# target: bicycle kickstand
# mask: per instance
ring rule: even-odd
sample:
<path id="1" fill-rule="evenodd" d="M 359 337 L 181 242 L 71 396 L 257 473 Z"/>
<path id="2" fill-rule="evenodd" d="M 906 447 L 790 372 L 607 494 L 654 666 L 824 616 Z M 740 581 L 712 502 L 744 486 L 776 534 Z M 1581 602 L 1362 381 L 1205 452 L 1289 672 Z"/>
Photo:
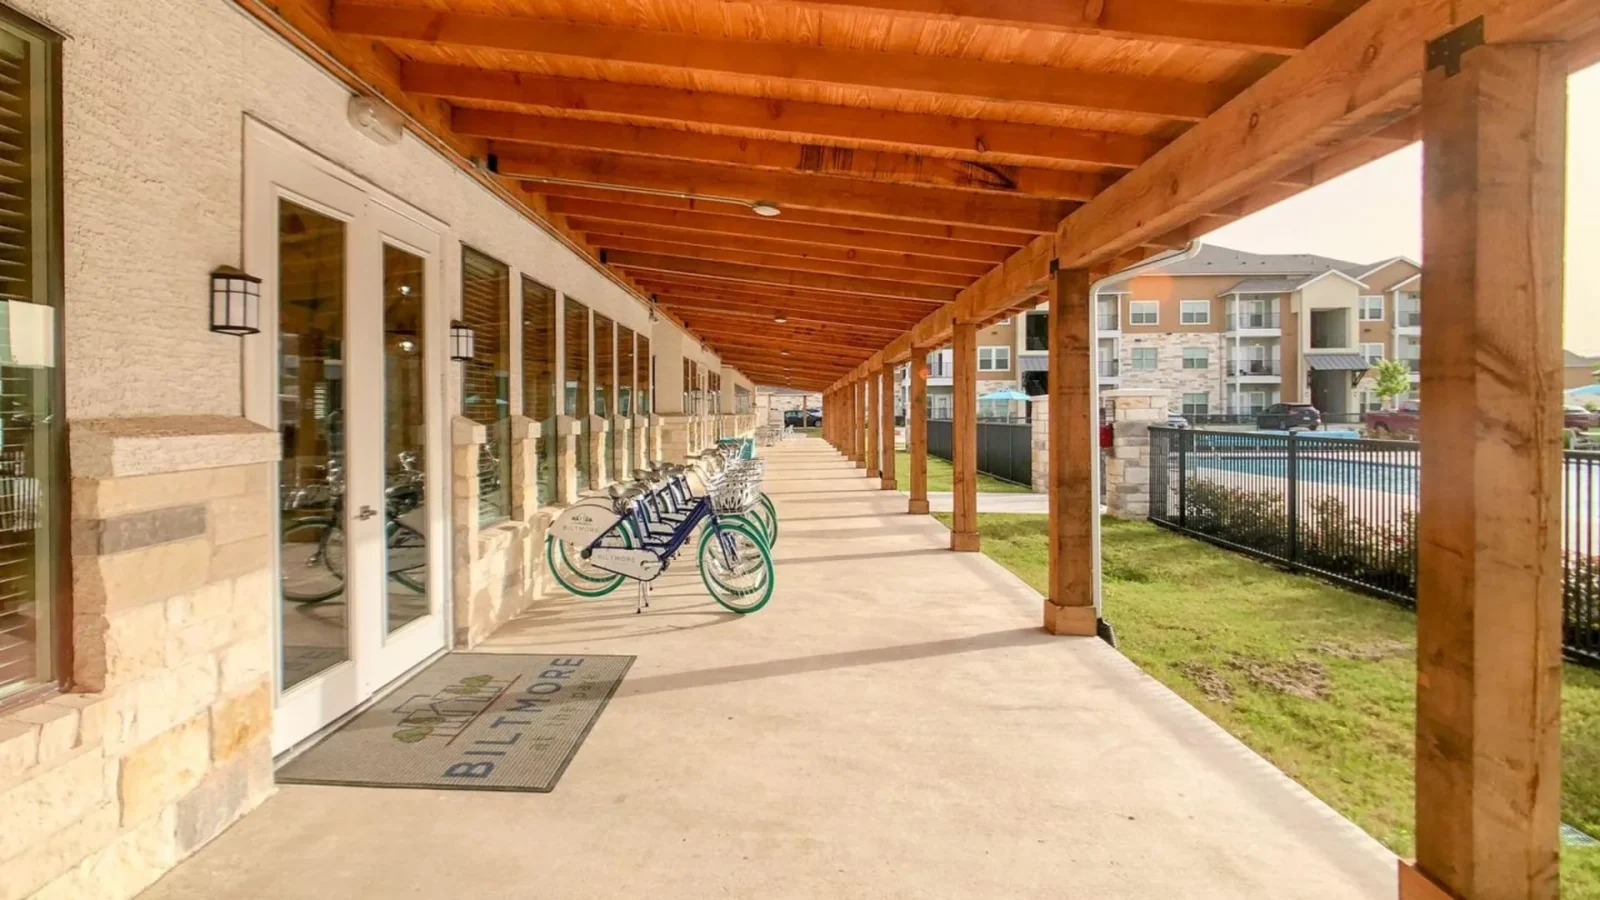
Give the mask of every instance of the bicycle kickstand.
<path id="1" fill-rule="evenodd" d="M 639 581 L 636 602 L 636 614 L 642 613 L 643 609 L 649 607 L 649 596 L 651 584 L 647 581 Z"/>

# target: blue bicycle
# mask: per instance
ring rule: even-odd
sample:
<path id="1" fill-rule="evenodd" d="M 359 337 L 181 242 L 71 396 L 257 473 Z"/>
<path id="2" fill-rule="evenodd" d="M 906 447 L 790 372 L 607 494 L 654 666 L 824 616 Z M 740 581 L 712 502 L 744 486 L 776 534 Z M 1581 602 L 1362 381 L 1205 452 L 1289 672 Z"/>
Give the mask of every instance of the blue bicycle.
<path id="1" fill-rule="evenodd" d="M 550 572 L 563 587 L 579 597 L 604 597 L 629 578 L 640 584 L 638 610 L 648 605 L 648 585 L 661 576 L 696 533 L 700 535 L 697 556 L 701 578 L 709 594 L 723 607 L 742 615 L 757 611 L 770 600 L 776 576 L 763 530 L 742 516 L 759 492 L 759 482 L 730 470 L 726 456 L 710 450 L 689 466 L 661 465 L 641 473 L 631 486 L 613 486 L 606 496 L 586 498 L 565 511 L 552 525 L 546 549 Z"/>

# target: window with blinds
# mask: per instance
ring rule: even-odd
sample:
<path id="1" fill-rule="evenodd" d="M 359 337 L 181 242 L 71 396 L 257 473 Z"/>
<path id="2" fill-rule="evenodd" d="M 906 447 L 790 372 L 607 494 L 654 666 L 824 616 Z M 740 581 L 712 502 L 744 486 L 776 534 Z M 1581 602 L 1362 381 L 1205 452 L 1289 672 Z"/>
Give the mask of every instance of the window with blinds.
<path id="1" fill-rule="evenodd" d="M 506 265 L 464 245 L 462 261 L 462 321 L 475 331 L 474 358 L 463 363 L 462 415 L 486 427 L 487 437 L 479 453 L 479 524 L 489 524 L 509 518 L 511 459 L 509 451 L 510 375 L 510 270 Z"/>
<path id="2" fill-rule="evenodd" d="M 635 374 L 635 334 L 629 329 L 619 325 L 617 329 L 616 352 L 617 403 L 619 416 L 630 417 L 634 416 L 635 396 L 634 384 Z M 634 458 L 635 433 L 630 426 L 621 436 L 621 458 L 630 461 Z"/>
<path id="3" fill-rule="evenodd" d="M 642 334 L 637 337 L 635 356 L 635 381 L 639 415 L 647 415 L 652 412 L 654 405 L 653 382 L 653 367 L 649 340 Z"/>
<path id="4" fill-rule="evenodd" d="M 59 387 L 55 368 L 56 332 L 59 325 L 59 136 L 57 131 L 59 92 L 58 37 L 0 8 L 0 702 L 59 679 L 57 652 L 65 611 L 57 605 L 58 530 L 64 498 L 58 489 L 66 456 L 62 442 Z"/>
<path id="5" fill-rule="evenodd" d="M 553 448 L 556 434 L 559 397 L 556 380 L 557 366 L 557 295 L 553 289 L 524 276 L 522 280 L 522 349 L 524 414 L 542 424 L 544 436 L 537 443 L 538 482 L 541 502 L 553 502 L 556 496 L 556 486 Z"/>
<path id="6" fill-rule="evenodd" d="M 579 423 L 575 457 L 578 491 L 588 490 L 590 461 L 589 442 L 590 389 L 589 354 L 590 324 L 588 307 L 566 296 L 563 300 L 564 378 L 564 403 L 565 415 L 576 418 Z"/>

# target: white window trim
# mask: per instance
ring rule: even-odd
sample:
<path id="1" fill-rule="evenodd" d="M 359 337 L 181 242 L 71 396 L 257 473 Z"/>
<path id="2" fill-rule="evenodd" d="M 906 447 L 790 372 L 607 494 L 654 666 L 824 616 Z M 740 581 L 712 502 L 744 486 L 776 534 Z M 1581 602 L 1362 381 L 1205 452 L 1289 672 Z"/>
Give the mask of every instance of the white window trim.
<path id="1" fill-rule="evenodd" d="M 1180 324 L 1187 325 L 1210 325 L 1210 301 L 1202 300 L 1185 300 L 1180 302 Z M 1203 307 L 1203 320 L 1189 321 L 1190 311 L 1186 308 L 1193 304 Z"/>
<path id="2" fill-rule="evenodd" d="M 1007 371 L 1011 368 L 1010 357 L 1010 347 L 1003 345 L 989 345 L 978 348 L 978 371 L 992 372 L 997 371 Z M 986 355 L 988 359 L 988 365 L 984 365 Z"/>
<path id="3" fill-rule="evenodd" d="M 1385 345 L 1381 342 L 1362 342 L 1361 349 L 1362 356 L 1370 362 L 1373 361 L 1374 355 L 1379 359 L 1385 359 Z M 1369 352 L 1370 348 L 1378 348 L 1376 354 Z"/>
<path id="4" fill-rule="evenodd" d="M 1209 348 L 1203 347 L 1185 347 L 1183 350 L 1183 368 L 1187 370 L 1201 370 L 1210 368 L 1210 355 Z M 1203 361 L 1205 365 L 1194 366 L 1190 364 L 1192 351 L 1204 355 L 1198 358 Z"/>
<path id="5" fill-rule="evenodd" d="M 1131 300 L 1129 304 L 1129 311 L 1128 324 L 1147 327 L 1159 325 L 1159 311 L 1160 305 L 1159 301 L 1151 301 Z M 1136 311 L 1136 307 L 1147 306 L 1154 308 L 1154 318 L 1149 321 L 1136 321 L 1136 317 L 1143 314 Z"/>
<path id="6" fill-rule="evenodd" d="M 1148 347 L 1138 347 L 1130 349 L 1130 369 L 1141 371 L 1153 371 L 1159 369 L 1159 355 L 1158 348 Z M 1147 366 L 1140 365 L 1139 361 L 1143 352 L 1151 354 L 1151 365 Z"/>
<path id="7" fill-rule="evenodd" d="M 1186 392 L 1180 395 L 1180 408 L 1184 415 L 1206 415 L 1210 414 L 1211 405 L 1209 392 Z M 1204 412 L 1199 412 L 1191 413 L 1189 409 L 1191 405 L 1189 401 L 1189 397 L 1204 397 L 1203 403 L 1205 408 Z"/>

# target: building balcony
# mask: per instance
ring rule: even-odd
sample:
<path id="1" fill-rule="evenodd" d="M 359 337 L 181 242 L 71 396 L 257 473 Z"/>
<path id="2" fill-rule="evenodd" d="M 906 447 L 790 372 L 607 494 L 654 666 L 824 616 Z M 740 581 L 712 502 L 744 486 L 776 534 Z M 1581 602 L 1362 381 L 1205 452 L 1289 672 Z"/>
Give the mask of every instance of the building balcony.
<path id="1" fill-rule="evenodd" d="M 1115 314 L 1100 314 L 1096 316 L 1097 330 L 1102 333 L 1120 331 L 1120 323 L 1119 316 Z"/>
<path id="2" fill-rule="evenodd" d="M 1282 376 L 1282 365 L 1280 359 L 1230 359 L 1225 362 L 1224 367 L 1229 376 L 1233 378 L 1266 378 L 1275 379 Z"/>
<path id="3" fill-rule="evenodd" d="M 1098 375 L 1101 380 L 1120 379 L 1120 368 L 1119 361 L 1113 359 L 1109 360 L 1104 359 L 1097 361 L 1097 367 Z"/>
<path id="4" fill-rule="evenodd" d="M 1421 316 L 1420 312 L 1403 310 L 1396 313 L 1395 328 L 1400 329 L 1409 330 L 1413 329 L 1420 330 L 1421 326 Z"/>
<path id="5" fill-rule="evenodd" d="M 1226 318 L 1226 329 L 1228 333 L 1255 332 L 1271 332 L 1275 333 L 1281 331 L 1280 315 L 1276 312 L 1259 313 L 1230 314 Z"/>

